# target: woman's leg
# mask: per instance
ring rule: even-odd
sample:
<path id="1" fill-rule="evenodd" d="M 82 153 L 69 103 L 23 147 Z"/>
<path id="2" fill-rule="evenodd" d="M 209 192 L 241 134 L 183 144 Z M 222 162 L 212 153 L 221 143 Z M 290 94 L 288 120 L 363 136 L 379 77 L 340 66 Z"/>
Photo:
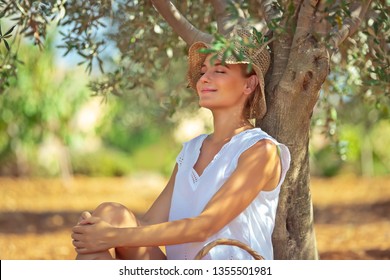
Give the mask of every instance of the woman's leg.
<path id="1" fill-rule="evenodd" d="M 91 254 L 78 254 L 76 259 L 80 260 L 101 259 L 136 259 L 140 260 L 151 259 L 166 259 L 166 257 L 159 247 L 121 247 L 107 251 L 99 252 Z M 118 203 L 107 202 L 100 205 L 96 208 L 92 214 L 92 216 L 96 216 L 101 218 L 114 226 L 119 227 L 135 227 L 140 225 L 140 223 L 132 212 L 130 211 L 124 206 Z"/>

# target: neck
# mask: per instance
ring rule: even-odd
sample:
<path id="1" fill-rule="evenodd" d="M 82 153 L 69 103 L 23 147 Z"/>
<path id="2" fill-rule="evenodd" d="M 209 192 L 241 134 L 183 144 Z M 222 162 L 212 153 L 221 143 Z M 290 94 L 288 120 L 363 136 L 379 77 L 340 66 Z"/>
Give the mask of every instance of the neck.
<path id="1" fill-rule="evenodd" d="M 230 140 L 233 136 L 245 130 L 253 128 L 253 127 L 248 120 L 241 116 L 228 115 L 226 114 L 221 116 L 213 113 L 214 119 L 213 117 L 214 131 L 212 137 L 212 142 L 222 142 Z"/>

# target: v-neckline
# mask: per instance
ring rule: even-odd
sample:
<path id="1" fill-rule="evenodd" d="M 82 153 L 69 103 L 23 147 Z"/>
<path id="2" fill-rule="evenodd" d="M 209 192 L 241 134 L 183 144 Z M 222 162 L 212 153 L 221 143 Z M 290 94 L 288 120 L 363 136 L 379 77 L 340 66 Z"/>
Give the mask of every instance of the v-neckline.
<path id="1" fill-rule="evenodd" d="M 200 174 L 196 171 L 195 166 L 197 163 L 199 159 L 202 148 L 204 144 L 204 143 L 209 135 L 207 135 L 200 141 L 200 145 L 198 147 L 197 151 L 197 155 L 193 164 L 193 173 L 196 175 L 198 180 L 200 179 L 205 172 L 213 163 L 216 159 L 220 157 L 221 152 L 226 148 L 233 139 L 234 136 L 230 138 L 227 142 L 223 144 L 219 150 L 217 151 L 213 157 L 209 163 L 208 161 L 208 163 Z"/>
<path id="2" fill-rule="evenodd" d="M 205 173 L 216 160 L 221 156 L 223 151 L 229 146 L 236 137 L 244 133 L 252 130 L 257 128 L 252 128 L 240 132 L 231 137 L 230 140 L 225 143 L 214 156 L 213 158 L 206 166 L 203 170 L 201 174 L 197 174 L 199 173 L 194 168 L 199 159 L 201 149 L 205 140 L 211 134 L 203 134 L 203 137 L 201 137 L 198 143 L 192 166 L 191 175 L 191 180 L 195 185 Z"/>
<path id="3" fill-rule="evenodd" d="M 193 180 L 197 182 L 211 163 L 215 159 L 216 155 L 220 152 L 222 148 L 218 151 L 214 157 L 206 166 L 203 170 L 201 174 L 197 174 L 199 173 L 195 170 L 195 166 L 199 160 L 200 152 L 204 142 L 209 135 L 210 134 L 204 134 L 201 136 L 203 136 L 199 141 L 197 145 L 196 151 L 192 165 L 191 176 Z"/>

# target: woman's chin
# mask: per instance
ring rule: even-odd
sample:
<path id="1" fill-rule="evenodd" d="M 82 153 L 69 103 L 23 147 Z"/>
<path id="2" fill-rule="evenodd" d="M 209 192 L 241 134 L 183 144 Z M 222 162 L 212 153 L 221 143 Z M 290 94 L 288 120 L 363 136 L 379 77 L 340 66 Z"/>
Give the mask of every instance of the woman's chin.
<path id="1" fill-rule="evenodd" d="M 213 107 L 211 103 L 206 101 L 199 101 L 199 103 L 198 103 L 200 107 L 207 109 L 210 109 L 210 111 Z"/>

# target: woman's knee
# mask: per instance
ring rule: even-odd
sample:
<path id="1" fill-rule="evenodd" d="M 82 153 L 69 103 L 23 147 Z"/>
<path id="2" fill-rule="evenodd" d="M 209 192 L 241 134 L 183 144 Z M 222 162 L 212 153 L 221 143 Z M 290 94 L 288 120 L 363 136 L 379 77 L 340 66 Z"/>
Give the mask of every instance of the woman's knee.
<path id="1" fill-rule="evenodd" d="M 119 203 L 113 202 L 104 202 L 95 209 L 92 214 L 93 216 L 97 216 L 101 218 L 107 222 L 115 226 L 138 226 L 139 224 L 136 217 L 128 208 L 123 205 Z"/>

